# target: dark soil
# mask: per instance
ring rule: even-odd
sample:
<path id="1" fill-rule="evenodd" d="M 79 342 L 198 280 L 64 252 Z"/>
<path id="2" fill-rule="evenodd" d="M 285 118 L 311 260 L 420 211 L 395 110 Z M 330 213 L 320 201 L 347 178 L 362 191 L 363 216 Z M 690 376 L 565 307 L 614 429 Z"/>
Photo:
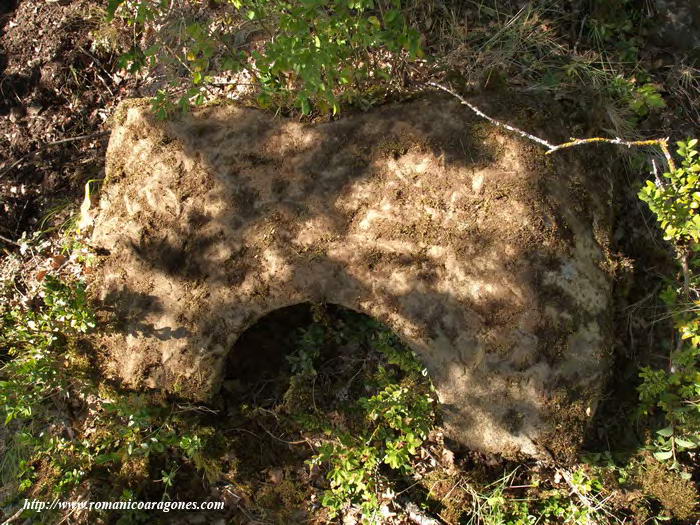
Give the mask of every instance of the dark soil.
<path id="1" fill-rule="evenodd" d="M 238 382 L 243 390 L 247 390 L 255 384 L 284 375 L 289 375 L 289 365 L 286 358 L 294 349 L 294 342 L 293 337 L 297 331 L 309 325 L 312 321 L 313 316 L 311 306 L 307 304 L 301 304 L 276 310 L 267 315 L 242 334 L 229 354 L 229 360 L 225 382 Z"/>
<path id="2" fill-rule="evenodd" d="M 3 16 L 15 10 L 17 6 L 18 0 L 8 0 L 2 5 L 0 5 L 0 16 Z M 0 22 L 0 27 L 3 27 L 7 20 L 4 17 Z"/>
<path id="3" fill-rule="evenodd" d="M 51 209 L 56 211 L 75 201 L 87 180 L 102 177 L 106 136 L 95 137 L 91 135 L 103 130 L 112 107 L 131 92 L 134 84 L 112 74 L 116 71 L 116 55 L 93 49 L 93 33 L 103 22 L 104 12 L 98 1 L 80 0 L 71 3 L 26 0 L 22 2 L 11 1 L 0 6 L 0 197 L 0 235 L 15 241 L 23 232 L 36 229 L 42 217 Z M 51 145 L 54 141 L 90 134 L 86 139 Z"/>

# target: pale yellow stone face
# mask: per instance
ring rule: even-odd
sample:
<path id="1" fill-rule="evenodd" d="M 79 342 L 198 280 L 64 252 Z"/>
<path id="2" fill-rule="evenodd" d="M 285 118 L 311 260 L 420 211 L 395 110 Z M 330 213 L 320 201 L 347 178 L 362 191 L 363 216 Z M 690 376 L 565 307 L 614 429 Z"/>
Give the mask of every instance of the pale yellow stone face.
<path id="1" fill-rule="evenodd" d="M 140 104 L 123 105 L 108 150 L 107 179 L 92 239 L 94 245 L 108 251 L 94 274 L 92 288 L 119 321 L 115 332 L 101 338 L 103 368 L 132 387 L 161 388 L 194 398 L 207 398 L 219 387 L 224 359 L 240 334 L 263 315 L 281 307 L 307 301 L 334 303 L 371 315 L 389 326 L 421 356 L 438 390 L 450 436 L 469 447 L 493 452 L 547 456 L 552 435 L 562 434 L 562 421 L 579 427 L 561 438 L 575 441 L 593 408 L 607 365 L 610 284 L 600 243 L 610 225 L 606 176 L 569 155 L 548 166 L 541 151 L 479 121 L 458 104 L 443 98 L 427 98 L 321 124 L 300 124 L 251 109 L 231 107 L 207 108 L 173 123 L 154 123 Z M 559 413 L 568 398 L 576 401 L 564 415 Z"/>

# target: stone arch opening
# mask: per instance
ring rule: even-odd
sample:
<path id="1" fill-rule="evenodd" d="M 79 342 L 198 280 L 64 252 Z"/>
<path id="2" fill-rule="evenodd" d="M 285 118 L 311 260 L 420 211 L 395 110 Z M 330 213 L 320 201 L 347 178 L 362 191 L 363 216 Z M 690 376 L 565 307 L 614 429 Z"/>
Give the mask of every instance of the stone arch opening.
<path id="1" fill-rule="evenodd" d="M 303 302 L 275 309 L 261 316 L 243 331 L 228 352 L 219 393 L 229 409 L 232 404 L 243 403 L 251 406 L 278 407 L 293 400 L 285 398 L 295 377 L 314 375 L 314 391 L 310 400 L 316 408 L 333 405 L 333 401 L 321 399 L 326 395 L 337 395 L 345 398 L 366 395 L 368 390 L 362 385 L 363 376 L 371 375 L 377 367 L 390 368 L 399 381 L 406 374 L 396 360 L 404 359 L 413 366 L 423 368 L 420 358 L 389 327 L 367 314 L 333 303 L 324 304 Z M 336 383 L 349 374 L 349 379 L 341 385 Z M 422 372 L 426 382 L 428 372 Z"/>

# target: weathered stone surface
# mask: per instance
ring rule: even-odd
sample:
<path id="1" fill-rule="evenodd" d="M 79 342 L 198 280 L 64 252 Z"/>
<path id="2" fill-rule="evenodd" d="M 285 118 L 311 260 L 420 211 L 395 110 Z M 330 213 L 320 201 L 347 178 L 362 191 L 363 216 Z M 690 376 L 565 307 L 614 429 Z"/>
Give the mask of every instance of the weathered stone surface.
<path id="1" fill-rule="evenodd" d="M 92 243 L 106 252 L 93 275 L 93 291 L 116 318 L 116 330 L 97 341 L 103 370 L 135 388 L 159 388 L 191 398 L 206 399 L 218 390 L 226 356 L 240 334 L 263 315 L 281 307 L 307 301 L 334 303 L 371 315 L 387 324 L 421 356 L 438 390 L 450 436 L 468 447 L 511 455 L 564 453 L 575 445 L 595 402 L 606 367 L 610 287 L 603 247 L 609 225 L 606 176 L 569 154 L 546 159 L 540 150 L 480 121 L 453 100 L 427 98 L 323 124 L 303 124 L 242 107 L 209 107 L 176 123 L 154 123 L 138 101 L 120 106 L 109 146 L 106 181 Z"/>

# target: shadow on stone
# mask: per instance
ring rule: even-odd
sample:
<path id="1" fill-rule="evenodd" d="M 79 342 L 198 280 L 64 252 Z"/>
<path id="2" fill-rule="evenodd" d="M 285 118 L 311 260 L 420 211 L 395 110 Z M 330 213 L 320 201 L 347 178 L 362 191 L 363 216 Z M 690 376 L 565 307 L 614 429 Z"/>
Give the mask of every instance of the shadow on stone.
<path id="1" fill-rule="evenodd" d="M 194 399 L 209 399 L 220 387 L 237 338 L 263 315 L 300 302 L 333 303 L 370 316 L 387 325 L 420 356 L 431 374 L 446 412 L 446 426 L 452 438 L 471 448 L 510 455 L 571 455 L 595 403 L 605 374 L 608 348 L 610 283 L 604 268 L 604 249 L 610 218 L 606 173 L 582 158 L 566 154 L 550 165 L 538 149 L 477 120 L 457 103 L 441 97 L 427 97 L 408 104 L 398 104 L 314 126 L 276 118 L 259 111 L 228 106 L 207 108 L 170 124 L 155 123 L 139 101 L 121 105 L 107 158 L 108 179 L 93 237 L 93 245 L 107 250 L 93 282 L 102 301 L 157 333 L 185 335 L 163 339 L 127 330 L 103 337 L 104 370 L 133 387 L 161 388 Z M 508 111 L 507 106 L 477 101 L 493 113 Z M 157 297 L 157 306 L 128 299 L 141 295 Z"/>

